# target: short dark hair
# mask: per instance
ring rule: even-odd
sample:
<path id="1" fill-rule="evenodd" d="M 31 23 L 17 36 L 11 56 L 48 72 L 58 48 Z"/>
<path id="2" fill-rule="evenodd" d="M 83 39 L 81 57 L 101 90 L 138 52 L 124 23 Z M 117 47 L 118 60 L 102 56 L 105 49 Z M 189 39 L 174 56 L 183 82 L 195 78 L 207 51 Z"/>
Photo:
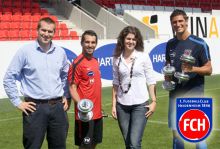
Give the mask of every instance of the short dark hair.
<path id="1" fill-rule="evenodd" d="M 45 22 L 49 24 L 54 24 L 55 27 L 54 30 L 55 33 L 56 25 L 56 24 L 54 20 L 49 17 L 43 17 L 45 18 L 41 18 L 38 23 L 37 29 L 38 31 L 41 27 L 41 22 Z"/>
<path id="2" fill-rule="evenodd" d="M 81 46 L 82 44 L 83 43 L 85 39 L 85 35 L 95 36 L 96 38 L 96 44 L 98 41 L 97 37 L 98 38 L 96 33 L 94 32 L 96 31 L 91 30 L 87 30 L 82 34 L 81 41 Z"/>
<path id="3" fill-rule="evenodd" d="M 171 14 L 170 17 L 170 21 L 172 21 L 172 20 L 175 16 L 182 15 L 186 21 L 187 19 L 188 21 L 188 17 L 185 11 L 179 9 L 175 9 Z"/>

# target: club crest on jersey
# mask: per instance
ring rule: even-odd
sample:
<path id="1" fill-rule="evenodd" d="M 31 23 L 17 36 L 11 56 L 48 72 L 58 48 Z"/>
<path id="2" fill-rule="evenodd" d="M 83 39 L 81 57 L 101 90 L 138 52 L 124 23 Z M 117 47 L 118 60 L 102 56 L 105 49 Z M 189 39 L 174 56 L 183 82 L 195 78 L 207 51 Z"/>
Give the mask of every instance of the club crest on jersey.
<path id="1" fill-rule="evenodd" d="M 212 129 L 212 98 L 177 98 L 176 103 L 176 114 L 177 112 L 176 119 L 176 124 L 179 135 L 185 140 L 189 142 L 193 142 L 196 143 L 201 141 L 207 138 L 209 135 Z"/>
<path id="2" fill-rule="evenodd" d="M 185 49 L 184 51 L 184 55 L 191 55 L 192 50 L 190 49 Z"/>
<path id="3" fill-rule="evenodd" d="M 90 71 L 86 74 L 89 76 L 94 76 L 94 72 L 92 71 Z"/>

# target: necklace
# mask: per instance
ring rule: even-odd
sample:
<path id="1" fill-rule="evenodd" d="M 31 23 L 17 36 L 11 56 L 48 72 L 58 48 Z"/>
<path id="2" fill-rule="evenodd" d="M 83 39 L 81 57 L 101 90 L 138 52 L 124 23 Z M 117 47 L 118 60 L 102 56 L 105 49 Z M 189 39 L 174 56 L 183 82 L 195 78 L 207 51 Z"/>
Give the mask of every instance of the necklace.
<path id="1" fill-rule="evenodd" d="M 120 76 L 119 70 L 121 61 L 121 57 L 119 58 L 118 69 L 118 74 L 119 86 L 122 92 L 126 94 L 126 92 L 127 94 L 131 86 L 131 82 L 133 75 L 133 68 L 135 61 L 135 59 L 133 59 L 130 71 L 130 76 L 129 83 L 127 89 L 128 90 L 125 90 L 122 88 Z"/>

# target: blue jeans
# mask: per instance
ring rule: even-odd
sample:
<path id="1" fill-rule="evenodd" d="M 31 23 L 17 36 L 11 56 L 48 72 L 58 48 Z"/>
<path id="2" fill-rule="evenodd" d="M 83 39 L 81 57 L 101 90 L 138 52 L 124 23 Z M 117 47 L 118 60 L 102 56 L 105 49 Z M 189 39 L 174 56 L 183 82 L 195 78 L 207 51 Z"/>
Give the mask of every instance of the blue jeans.
<path id="1" fill-rule="evenodd" d="M 146 113 L 148 109 L 145 106 L 149 103 L 147 102 L 144 103 L 136 105 L 126 106 L 119 103 L 116 104 L 116 108 L 118 121 L 120 129 L 122 133 L 123 137 L 126 147 L 126 149 L 141 149 L 141 144 L 144 130 L 147 122 L 147 118 L 145 117 L 145 113 Z"/>

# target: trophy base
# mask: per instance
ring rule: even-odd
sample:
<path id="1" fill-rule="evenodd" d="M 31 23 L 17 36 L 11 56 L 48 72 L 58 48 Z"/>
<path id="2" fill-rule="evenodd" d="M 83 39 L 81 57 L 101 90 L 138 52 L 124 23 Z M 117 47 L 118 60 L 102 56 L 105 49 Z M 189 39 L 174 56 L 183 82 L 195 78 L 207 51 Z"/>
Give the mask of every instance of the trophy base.
<path id="1" fill-rule="evenodd" d="M 93 116 L 93 112 L 92 111 L 87 113 L 83 113 L 79 111 L 78 114 L 79 119 L 84 122 L 87 122 L 91 120 Z"/>
<path id="2" fill-rule="evenodd" d="M 162 84 L 162 88 L 165 90 L 170 91 L 175 89 L 175 84 L 176 86 L 175 82 L 171 81 L 164 81 Z"/>
<path id="3" fill-rule="evenodd" d="M 188 81 L 189 79 L 189 75 L 183 73 L 177 72 L 173 75 L 181 82 L 184 81 Z"/>

